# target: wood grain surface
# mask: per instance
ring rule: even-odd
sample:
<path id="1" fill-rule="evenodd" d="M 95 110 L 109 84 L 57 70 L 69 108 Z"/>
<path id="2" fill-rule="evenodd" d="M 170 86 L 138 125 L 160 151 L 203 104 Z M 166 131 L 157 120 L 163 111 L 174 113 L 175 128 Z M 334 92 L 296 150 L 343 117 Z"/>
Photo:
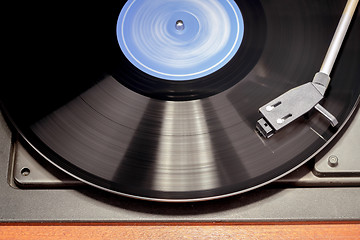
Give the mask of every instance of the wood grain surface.
<path id="1" fill-rule="evenodd" d="M 103 240 L 112 239 L 137 239 L 135 240 L 151 239 L 248 239 L 252 240 L 273 239 L 281 240 L 286 239 L 330 239 L 349 240 L 360 239 L 360 222 L 349 222 L 345 223 L 300 223 L 256 224 L 216 223 L 212 224 L 206 223 L 168 223 L 143 223 L 139 224 L 133 223 L 122 224 L 117 223 L 99 224 L 92 223 L 74 224 L 0 224 L 0 240 L 41 240 L 46 239 L 57 240 L 62 239 L 95 240 L 99 239 Z"/>

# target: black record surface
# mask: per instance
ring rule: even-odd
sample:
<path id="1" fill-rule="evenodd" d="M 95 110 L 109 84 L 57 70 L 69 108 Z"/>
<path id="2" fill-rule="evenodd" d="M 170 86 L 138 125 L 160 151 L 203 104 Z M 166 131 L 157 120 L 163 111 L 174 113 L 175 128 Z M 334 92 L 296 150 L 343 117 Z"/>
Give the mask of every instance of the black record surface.
<path id="1" fill-rule="evenodd" d="M 335 0 L 305 0 L 299 1 L 275 0 L 271 1 L 236 1 L 244 17 L 245 30 L 243 43 L 234 58 L 222 69 L 206 77 L 185 82 L 173 82 L 152 77 L 140 71 L 126 59 L 117 43 L 115 29 L 118 16 L 125 1 L 112 1 L 77 3 L 52 2 L 39 6 L 18 6 L 12 16 L 14 24 L 15 47 L 10 61 L 15 68 L 11 69 L 11 77 L 1 82 L 1 100 L 8 118 L 27 141 L 48 160 L 71 175 L 100 188 L 124 195 L 145 199 L 164 201 L 190 201 L 211 199 L 243 192 L 265 184 L 296 168 L 313 156 L 329 142 L 337 132 L 320 114 L 314 112 L 303 118 L 266 140 L 260 137 L 254 130 L 256 121 L 260 118 L 258 108 L 291 88 L 310 81 L 320 67 L 346 2 Z M 358 103 L 360 90 L 360 13 L 358 8 L 331 76 L 332 80 L 323 104 L 338 120 L 342 127 Z"/>

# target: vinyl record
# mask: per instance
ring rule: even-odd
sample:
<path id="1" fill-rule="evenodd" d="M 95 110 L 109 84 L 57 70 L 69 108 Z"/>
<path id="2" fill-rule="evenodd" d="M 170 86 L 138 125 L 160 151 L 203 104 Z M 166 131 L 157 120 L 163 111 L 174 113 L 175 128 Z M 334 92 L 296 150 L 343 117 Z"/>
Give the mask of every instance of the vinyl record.
<path id="1" fill-rule="evenodd" d="M 198 201 L 218 198 L 245 192 L 270 182 L 299 167 L 326 146 L 342 128 L 358 104 L 360 91 L 360 13 L 357 9 L 332 73 L 332 80 L 322 105 L 338 119 L 340 128 L 335 129 L 318 113 L 312 112 L 282 130 L 269 139 L 262 138 L 255 130 L 256 121 L 260 118 L 258 108 L 290 89 L 310 81 L 320 68 L 346 2 L 335 0 L 268 1 L 222 0 L 200 1 L 130 0 L 80 3 L 48 2 L 42 5 L 17 6 L 12 15 L 15 46 L 8 61 L 12 63 L 11 76 L 1 82 L 1 98 L 6 116 L 27 143 L 49 161 L 74 177 L 99 188 L 121 195 L 156 201 Z"/>

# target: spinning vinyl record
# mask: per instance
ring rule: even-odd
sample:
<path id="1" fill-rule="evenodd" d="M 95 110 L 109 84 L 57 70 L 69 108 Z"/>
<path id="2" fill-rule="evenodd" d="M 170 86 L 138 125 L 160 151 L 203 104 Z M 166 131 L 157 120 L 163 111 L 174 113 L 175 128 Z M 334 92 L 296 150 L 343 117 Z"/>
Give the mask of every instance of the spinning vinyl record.
<path id="1" fill-rule="evenodd" d="M 46 159 L 74 177 L 99 188 L 125 196 L 158 201 L 195 201 L 213 199 L 241 193 L 266 184 L 297 168 L 311 158 L 332 140 L 349 118 L 359 101 L 360 85 L 360 13 L 357 9 L 331 75 L 331 81 L 322 105 L 338 119 L 339 127 L 334 129 L 318 112 L 310 112 L 268 139 L 263 138 L 254 128 L 259 117 L 258 108 L 290 89 L 310 81 L 320 68 L 346 2 L 335 0 L 268 1 L 252 0 L 182 0 L 130 0 L 77 3 L 48 2 L 43 5 L 18 6 L 11 16 L 15 19 L 12 29 L 16 38 L 10 61 L 12 65 L 11 76 L 1 82 L 1 101 L 7 117 L 26 142 Z"/>

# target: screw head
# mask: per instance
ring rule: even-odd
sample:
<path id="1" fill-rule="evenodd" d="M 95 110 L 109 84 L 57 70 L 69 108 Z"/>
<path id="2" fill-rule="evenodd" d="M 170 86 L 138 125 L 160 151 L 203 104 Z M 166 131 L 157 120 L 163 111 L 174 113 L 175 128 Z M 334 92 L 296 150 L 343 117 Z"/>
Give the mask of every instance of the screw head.
<path id="1" fill-rule="evenodd" d="M 25 167 L 23 168 L 22 168 L 20 173 L 21 173 L 22 176 L 28 176 L 30 173 L 30 169 L 26 167 Z"/>
<path id="2" fill-rule="evenodd" d="M 338 164 L 338 157 L 334 155 L 331 155 L 328 159 L 328 165 L 331 167 L 336 167 Z"/>

